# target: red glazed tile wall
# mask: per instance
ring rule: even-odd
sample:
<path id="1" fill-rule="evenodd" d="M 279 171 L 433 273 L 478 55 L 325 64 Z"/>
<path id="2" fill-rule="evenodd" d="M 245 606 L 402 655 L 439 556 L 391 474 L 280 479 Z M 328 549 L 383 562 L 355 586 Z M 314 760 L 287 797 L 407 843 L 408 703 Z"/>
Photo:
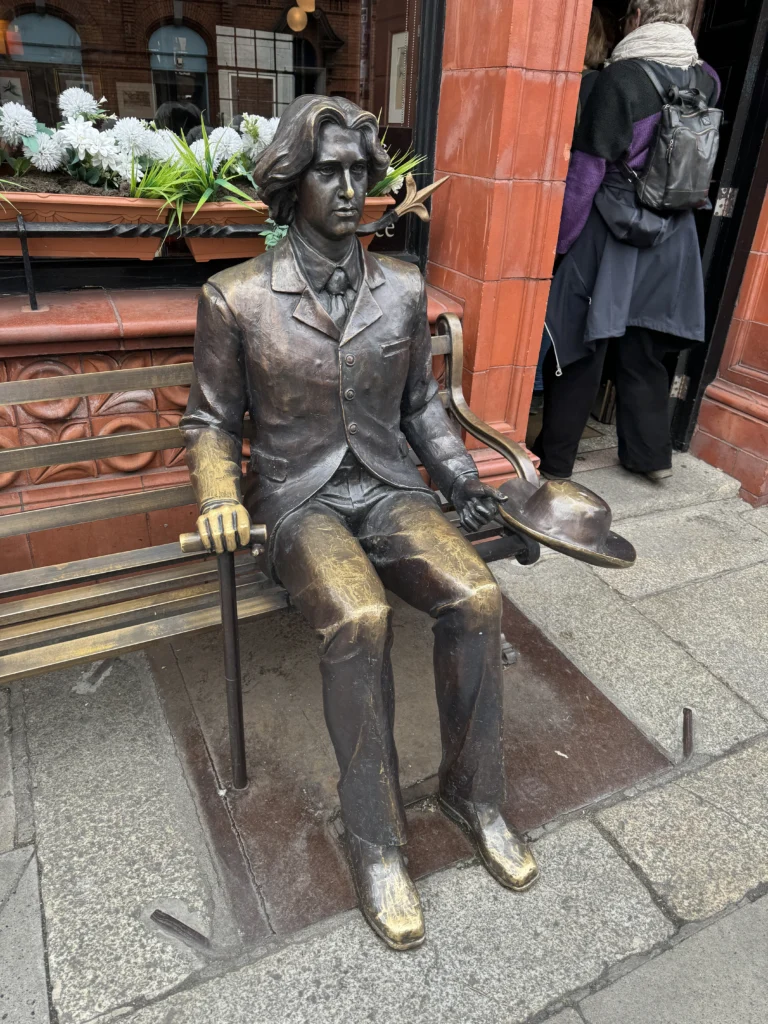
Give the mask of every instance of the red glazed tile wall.
<path id="1" fill-rule="evenodd" d="M 697 456 L 737 478 L 741 483 L 741 496 L 755 506 L 768 505 L 768 195 L 767 191 L 745 271 L 734 316 L 717 376 L 705 394 L 691 448 Z"/>
<path id="2" fill-rule="evenodd" d="M 428 271 L 429 282 L 463 300 L 466 361 L 464 385 L 473 410 L 499 429 L 519 440 L 524 439 L 554 257 L 591 6 L 587 0 L 487 0 L 482 5 L 465 0 L 447 0 L 446 23 L 436 159 L 436 178 L 448 173 L 452 179 L 434 196 Z"/>

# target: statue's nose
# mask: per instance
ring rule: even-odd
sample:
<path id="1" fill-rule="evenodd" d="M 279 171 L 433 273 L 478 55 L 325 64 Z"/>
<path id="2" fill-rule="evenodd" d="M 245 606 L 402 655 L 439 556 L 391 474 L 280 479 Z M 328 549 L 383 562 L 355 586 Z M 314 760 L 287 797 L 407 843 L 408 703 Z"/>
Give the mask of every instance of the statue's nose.
<path id="1" fill-rule="evenodd" d="M 350 199 L 354 198 L 354 190 L 351 181 L 349 169 L 344 169 L 343 193 L 344 197 Z"/>

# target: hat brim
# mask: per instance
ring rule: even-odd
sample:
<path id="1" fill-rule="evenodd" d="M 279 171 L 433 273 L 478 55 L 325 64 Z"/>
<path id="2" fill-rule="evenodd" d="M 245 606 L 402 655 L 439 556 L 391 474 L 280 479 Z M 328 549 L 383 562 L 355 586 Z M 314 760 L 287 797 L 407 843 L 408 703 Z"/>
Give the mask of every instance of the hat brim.
<path id="1" fill-rule="evenodd" d="M 507 502 L 498 508 L 501 518 L 511 526 L 522 531 L 546 546 L 579 560 L 598 567 L 615 568 L 629 568 L 636 562 L 636 552 L 631 542 L 610 530 L 601 546 L 580 543 L 551 536 L 545 533 L 524 514 L 523 507 L 528 499 L 537 489 L 535 485 L 519 478 L 508 481 L 500 488 L 508 497 Z"/>

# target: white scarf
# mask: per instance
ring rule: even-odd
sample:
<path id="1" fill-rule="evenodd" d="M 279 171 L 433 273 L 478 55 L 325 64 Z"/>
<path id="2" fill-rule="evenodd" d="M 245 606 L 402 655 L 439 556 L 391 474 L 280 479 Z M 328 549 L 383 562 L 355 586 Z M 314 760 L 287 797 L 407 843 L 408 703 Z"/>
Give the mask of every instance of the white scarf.
<path id="1" fill-rule="evenodd" d="M 694 38 L 688 27 L 681 24 L 654 22 L 639 27 L 620 40 L 613 50 L 607 64 L 627 59 L 645 59 L 676 67 L 687 68 L 699 62 L 699 58 Z"/>

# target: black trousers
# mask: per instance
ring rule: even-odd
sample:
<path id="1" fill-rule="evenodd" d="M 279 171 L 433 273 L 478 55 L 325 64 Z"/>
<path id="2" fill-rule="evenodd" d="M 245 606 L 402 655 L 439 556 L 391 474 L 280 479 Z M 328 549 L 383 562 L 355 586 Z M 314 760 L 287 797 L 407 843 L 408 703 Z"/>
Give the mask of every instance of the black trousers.
<path id="1" fill-rule="evenodd" d="M 623 338 L 598 340 L 593 353 L 565 367 L 560 377 L 556 376 L 556 362 L 552 348 L 548 352 L 543 363 L 544 401 L 542 429 L 531 449 L 541 460 L 541 469 L 554 476 L 565 477 L 571 476 L 581 438 L 599 389 L 605 360 L 611 343 L 614 362 L 613 379 L 616 390 L 619 460 L 627 468 L 638 473 L 670 468 L 672 451 L 668 410 L 670 375 L 664 358 L 691 345 L 689 340 L 642 327 L 628 327 Z"/>

